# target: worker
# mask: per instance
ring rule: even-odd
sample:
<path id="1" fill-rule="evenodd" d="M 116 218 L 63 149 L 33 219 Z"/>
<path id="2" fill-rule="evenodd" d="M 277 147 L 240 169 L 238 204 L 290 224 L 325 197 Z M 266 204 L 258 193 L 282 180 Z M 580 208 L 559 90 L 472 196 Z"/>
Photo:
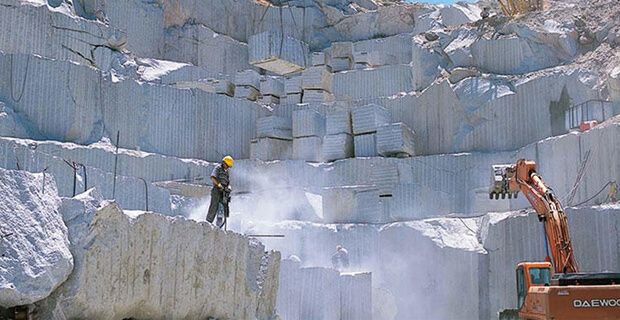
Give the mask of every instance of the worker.
<path id="1" fill-rule="evenodd" d="M 612 181 L 609 186 L 608 198 L 608 202 L 615 202 L 617 201 L 618 187 L 617 183 L 614 181 Z"/>
<path id="2" fill-rule="evenodd" d="M 337 245 L 336 248 L 336 252 L 332 255 L 331 259 L 334 270 L 335 269 L 339 271 L 342 271 L 348 268 L 349 268 L 349 258 L 348 251 L 341 245 Z"/>
<path id="3" fill-rule="evenodd" d="M 213 184 L 213 187 L 211 191 L 211 199 L 206 220 L 211 223 L 214 221 L 220 204 L 224 199 L 224 193 L 226 192 L 230 193 L 231 190 L 229 174 L 228 170 L 234 166 L 234 159 L 230 156 L 225 156 L 220 164 L 217 165 L 213 170 L 210 177 Z M 227 202 L 224 209 L 226 210 Z"/>
<path id="4" fill-rule="evenodd" d="M 483 20 L 489 18 L 490 14 L 490 8 L 488 7 L 484 7 L 481 13 L 480 14 L 480 15 Z"/>

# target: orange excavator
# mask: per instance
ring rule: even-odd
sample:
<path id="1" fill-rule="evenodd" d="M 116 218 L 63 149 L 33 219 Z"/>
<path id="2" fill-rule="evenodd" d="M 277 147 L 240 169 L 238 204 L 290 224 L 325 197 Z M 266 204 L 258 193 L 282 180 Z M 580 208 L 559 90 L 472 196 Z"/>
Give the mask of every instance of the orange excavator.
<path id="1" fill-rule="evenodd" d="M 518 315 L 520 319 L 535 320 L 603 320 L 620 319 L 620 273 L 580 273 L 575 257 L 569 232 L 568 220 L 558 199 L 552 189 L 547 186 L 537 171 L 537 164 L 533 161 L 522 159 L 511 165 L 494 165 L 492 183 L 489 193 L 490 199 L 509 198 L 517 197 L 522 192 L 537 213 L 539 219 L 544 225 L 546 248 L 552 257 L 547 256 L 544 262 L 522 262 L 517 265 L 516 273 L 518 305 Z"/>

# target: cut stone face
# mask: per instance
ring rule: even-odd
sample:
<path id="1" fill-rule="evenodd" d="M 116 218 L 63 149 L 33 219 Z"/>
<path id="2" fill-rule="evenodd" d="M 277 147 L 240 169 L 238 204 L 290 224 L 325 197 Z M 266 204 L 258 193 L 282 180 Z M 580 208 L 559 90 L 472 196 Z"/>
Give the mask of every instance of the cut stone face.
<path id="1" fill-rule="evenodd" d="M 415 155 L 414 146 L 415 146 L 414 137 L 414 132 L 408 127 L 402 123 L 396 123 L 394 124 L 389 124 L 378 127 L 376 135 L 377 151 L 381 156 L 389 156 L 406 157 Z"/>
<path id="2" fill-rule="evenodd" d="M 105 203 L 98 209 L 88 204 L 92 201 L 85 197 L 82 205 L 75 203 L 66 205 L 64 215 L 77 217 L 68 222 L 72 232 L 72 251 L 76 254 L 78 263 L 75 270 L 67 282 L 62 285 L 53 296 L 40 304 L 40 313 L 50 316 L 61 309 L 65 317 L 98 319 L 109 318 L 178 318 L 211 316 L 221 318 L 248 319 L 267 319 L 275 313 L 276 291 L 272 284 L 276 283 L 280 258 L 278 252 L 266 253 L 263 246 L 237 234 L 224 232 L 207 223 L 199 223 L 181 218 L 171 218 L 148 212 L 123 212 L 114 204 Z M 119 268 L 111 268 L 105 264 L 93 261 L 111 261 L 111 258 Z M 177 278 L 183 274 L 194 281 L 181 281 Z M 220 244 L 205 250 L 205 243 Z M 92 298 L 93 292 L 98 292 L 97 299 Z M 165 285 L 176 281 L 176 286 Z M 225 301 L 236 301 L 232 305 Z M 213 297 L 207 301 L 203 297 Z"/>
<path id="3" fill-rule="evenodd" d="M 292 159 L 303 160 L 314 162 L 319 162 L 323 161 L 322 152 L 322 138 L 315 136 L 306 136 L 306 137 L 293 138 L 293 144 Z"/>
<path id="4" fill-rule="evenodd" d="M 248 70 L 237 71 L 236 75 L 235 73 L 234 84 L 237 86 L 247 86 L 252 87 L 255 89 L 260 89 L 260 82 L 261 78 L 260 74 L 256 71 L 251 69 L 246 69 Z"/>
<path id="5" fill-rule="evenodd" d="M 293 111 L 292 120 L 292 129 L 293 137 L 297 138 L 302 137 L 308 137 L 312 136 L 319 137 L 323 137 L 325 134 L 325 117 L 319 113 L 315 111 L 310 109 L 302 110 Z"/>
<path id="6" fill-rule="evenodd" d="M 354 136 L 354 147 L 355 157 L 371 157 L 378 156 L 376 142 L 376 133 L 371 133 L 369 134 L 363 134 Z"/>
<path id="7" fill-rule="evenodd" d="M 377 128 L 390 122 L 390 115 L 388 111 L 381 106 L 374 104 L 370 104 L 365 106 L 354 108 L 352 111 L 352 116 L 353 132 L 355 135 L 362 134 L 373 133 L 377 131 Z"/>
<path id="8" fill-rule="evenodd" d="M 407 65 L 391 65 L 374 68 L 336 73 L 334 75 L 333 93 L 338 100 L 354 100 L 393 96 L 397 94 L 412 91 L 412 73 L 411 68 Z"/>
<path id="9" fill-rule="evenodd" d="M 282 260 L 280 271 L 280 288 L 277 307 L 280 316 L 289 319 L 370 319 L 372 306 L 372 273 L 341 273 L 330 268 L 302 267 L 296 258 Z"/>
<path id="10" fill-rule="evenodd" d="M 252 159 L 268 161 L 275 160 L 292 159 L 292 148 L 293 144 L 292 140 L 285 140 L 274 138 L 260 138 L 255 140 L 251 144 L 251 154 L 250 158 Z"/>
<path id="11" fill-rule="evenodd" d="M 307 69 L 302 72 L 302 87 L 305 91 L 307 89 L 314 90 L 323 90 L 328 92 L 332 92 L 332 76 L 330 68 L 326 66 L 315 66 Z"/>
<path id="12" fill-rule="evenodd" d="M 257 129 L 257 138 L 274 138 L 286 140 L 292 140 L 293 137 L 292 132 L 292 123 L 290 119 L 282 117 L 274 116 L 269 116 L 267 117 L 259 118 L 256 125 Z"/>
<path id="13" fill-rule="evenodd" d="M 344 133 L 347 134 L 353 134 L 351 119 L 351 112 L 347 110 L 335 110 L 329 112 L 326 117 L 326 133 L 331 135 Z"/>
<path id="14" fill-rule="evenodd" d="M 265 77 L 260 80 L 260 90 L 262 95 L 270 95 L 280 97 L 284 95 L 284 83 L 281 78 L 277 77 Z"/>
<path id="15" fill-rule="evenodd" d="M 323 156 L 326 161 L 332 161 L 340 159 L 344 159 L 352 157 L 354 155 L 353 150 L 353 136 L 346 134 L 338 134 L 336 135 L 326 135 L 323 140 L 323 147 L 322 152 Z"/>
<path id="16" fill-rule="evenodd" d="M 302 76 L 294 76 L 292 77 L 287 77 L 284 81 L 285 91 L 287 94 L 296 93 L 301 93 L 302 91 Z"/>

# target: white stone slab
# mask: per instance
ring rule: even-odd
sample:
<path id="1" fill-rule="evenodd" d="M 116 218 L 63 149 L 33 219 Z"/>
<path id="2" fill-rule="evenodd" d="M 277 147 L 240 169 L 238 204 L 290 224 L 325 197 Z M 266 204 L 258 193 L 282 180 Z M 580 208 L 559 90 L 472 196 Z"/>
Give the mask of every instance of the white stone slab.
<path id="1" fill-rule="evenodd" d="M 395 64 L 396 60 L 390 56 L 386 56 L 384 53 L 377 51 L 369 51 L 371 52 L 363 51 L 356 51 L 353 55 L 353 60 L 355 64 L 362 64 L 371 67 L 375 67 L 390 64 Z"/>
<path id="2" fill-rule="evenodd" d="M 323 156 L 326 161 L 332 161 L 336 160 L 349 158 L 354 155 L 353 144 L 353 136 L 346 134 L 339 134 L 335 135 L 326 135 L 323 140 Z"/>
<path id="3" fill-rule="evenodd" d="M 325 52 L 313 52 L 310 57 L 311 57 L 311 65 L 314 66 L 322 66 L 326 65 L 329 57 L 327 56 Z"/>
<path id="4" fill-rule="evenodd" d="M 354 136 L 354 147 L 355 157 L 374 157 L 378 156 L 376 142 L 376 133 L 371 133 L 369 134 L 363 134 Z"/>
<path id="5" fill-rule="evenodd" d="M 353 55 L 353 43 L 351 42 L 332 42 L 330 50 L 330 54 L 332 58 L 345 58 L 352 59 Z"/>
<path id="6" fill-rule="evenodd" d="M 397 164 L 393 163 L 380 163 L 373 167 L 370 173 L 373 184 L 377 187 L 381 196 L 388 195 L 392 195 L 393 189 L 400 181 L 400 179 Z"/>
<path id="7" fill-rule="evenodd" d="M 260 74 L 256 71 L 251 69 L 241 70 L 236 72 L 234 80 L 234 84 L 237 86 L 248 86 L 252 87 L 256 89 L 260 89 L 260 82 L 261 78 Z"/>
<path id="8" fill-rule="evenodd" d="M 327 91 L 323 90 L 308 89 L 304 89 L 303 95 L 302 97 L 303 103 L 317 103 L 330 102 L 334 101 L 334 95 Z"/>
<path id="9" fill-rule="evenodd" d="M 338 271 L 331 269 L 315 267 L 317 268 L 301 268 L 302 286 L 301 299 L 302 303 L 300 315 L 300 319 L 315 319 L 336 320 L 341 319 L 340 312 L 340 302 L 339 275 Z"/>
<path id="10" fill-rule="evenodd" d="M 316 66 L 305 69 L 302 73 L 302 89 L 307 90 L 307 89 L 322 90 L 332 92 L 332 76 L 330 68 L 326 66 Z"/>
<path id="11" fill-rule="evenodd" d="M 453 219 L 434 219 L 390 224 L 380 229 L 379 238 L 381 247 L 379 261 L 399 261 L 400 263 L 381 263 L 378 271 L 385 280 L 381 287 L 388 289 L 393 295 L 393 302 L 399 314 L 408 319 L 489 319 L 493 317 L 480 312 L 482 302 L 480 292 L 484 292 L 484 272 L 483 265 L 486 252 L 479 244 L 476 233 L 468 229 L 476 230 L 476 221 Z M 418 270 L 417 275 L 402 271 L 413 267 Z M 504 271 L 500 274 L 514 278 L 514 272 Z M 445 303 L 460 306 L 456 308 L 446 308 Z M 420 259 L 420 253 L 424 253 L 425 259 Z M 503 288 L 508 293 L 510 285 Z M 460 290 L 452 290 L 456 284 Z M 432 265 L 427 263 L 433 261 Z"/>
<path id="12" fill-rule="evenodd" d="M 292 159 L 292 141 L 272 138 L 260 138 L 251 142 L 250 151 L 250 159 L 260 160 L 267 161 L 277 160 Z"/>
<path id="13" fill-rule="evenodd" d="M 392 36 L 355 42 L 354 45 L 354 61 L 355 59 L 356 53 L 367 52 L 373 56 L 375 52 L 381 54 L 386 64 L 410 64 L 412 56 L 411 33 L 405 33 Z"/>
<path id="14" fill-rule="evenodd" d="M 451 213 L 452 206 L 450 205 L 451 199 L 446 192 L 435 190 L 423 185 L 414 183 L 399 183 L 391 186 L 391 198 L 385 198 L 389 205 L 389 214 L 391 219 L 395 221 L 408 221 L 440 216 Z M 433 201 L 426 201 L 422 199 L 433 199 Z"/>
<path id="15" fill-rule="evenodd" d="M 296 93 L 301 93 L 302 91 L 302 76 L 297 75 L 299 76 L 294 76 L 285 78 L 284 83 L 285 91 L 287 94 Z"/>
<path id="16" fill-rule="evenodd" d="M 279 77 L 274 77 L 269 76 L 263 77 L 260 81 L 260 90 L 262 95 L 270 95 L 278 97 L 278 98 L 284 95 L 284 84 L 283 79 Z"/>
<path id="17" fill-rule="evenodd" d="M 314 110 L 310 109 L 304 109 L 300 110 L 293 111 L 292 118 L 292 133 L 294 138 L 303 137 L 307 137 L 311 136 L 322 137 L 325 135 L 325 117 L 318 112 Z"/>
<path id="18" fill-rule="evenodd" d="M 355 209 L 357 217 L 355 222 L 366 223 L 385 223 L 389 222 L 389 213 L 385 209 L 384 202 L 380 196 L 379 188 L 369 188 L 356 192 L 355 197 L 355 203 L 356 207 Z"/>
<path id="19" fill-rule="evenodd" d="M 351 58 L 339 58 L 333 57 L 329 60 L 329 64 L 331 67 L 333 73 L 349 70 L 352 70 L 353 62 Z"/>
<path id="20" fill-rule="evenodd" d="M 403 157 L 414 156 L 415 154 L 414 132 L 403 123 L 396 123 L 378 126 L 376 135 L 377 141 L 377 152 L 383 156 L 392 156 Z"/>
<path id="21" fill-rule="evenodd" d="M 326 116 L 326 133 L 331 135 L 343 133 L 348 134 L 353 134 L 352 129 L 351 112 L 348 110 L 335 110 L 333 111 L 329 111 Z"/>
<path id="22" fill-rule="evenodd" d="M 292 159 L 309 161 L 310 162 L 323 162 L 322 151 L 322 138 L 314 136 L 309 136 L 305 137 L 293 138 L 293 144 Z"/>
<path id="23" fill-rule="evenodd" d="M 31 129 L 34 127 L 25 119 L 19 115 L 15 113 L 13 109 L 7 106 L 4 102 L 0 102 L 0 136 L 10 137 L 25 138 L 41 138 L 40 134 Z"/>
<path id="24" fill-rule="evenodd" d="M 353 108 L 351 112 L 352 118 L 352 126 L 354 135 L 372 133 L 377 131 L 378 127 L 389 123 L 391 117 L 388 111 L 384 107 L 374 104 L 370 104 L 364 106 Z"/>
<path id="25" fill-rule="evenodd" d="M 248 47 L 246 43 L 234 39 L 225 34 L 218 33 L 206 26 L 201 24 L 193 24 L 189 23 L 185 25 L 163 28 L 159 31 L 164 39 L 164 43 L 160 53 L 148 55 L 139 55 L 147 57 L 158 57 L 167 60 L 183 62 L 196 66 L 204 67 L 214 72 L 230 75 L 234 75 L 239 70 L 249 69 L 253 66 L 248 63 Z M 141 13 L 136 13 L 133 15 L 127 15 L 126 20 L 135 20 L 136 25 L 140 19 L 134 18 Z M 131 38 L 132 34 L 128 34 L 129 42 L 133 42 Z M 114 2 L 115 7 L 121 2 Z M 151 19 L 157 19 L 154 15 Z M 144 26 L 152 28 L 155 26 Z"/>
<path id="26" fill-rule="evenodd" d="M 236 86 L 235 89 L 234 96 L 235 98 L 246 99 L 251 101 L 255 101 L 260 97 L 260 93 L 259 90 L 254 87 L 250 86 Z"/>
<path id="27" fill-rule="evenodd" d="M 355 220 L 355 199 L 356 187 L 334 187 L 332 188 L 326 188 L 322 190 L 323 203 L 322 201 L 324 220 L 327 223 L 337 223 L 350 222 Z"/>
<path id="28" fill-rule="evenodd" d="M 292 130 L 292 122 L 290 118 L 275 116 L 268 116 L 266 117 L 262 117 L 257 120 L 257 127 L 264 128 L 270 127 L 273 128 Z"/>

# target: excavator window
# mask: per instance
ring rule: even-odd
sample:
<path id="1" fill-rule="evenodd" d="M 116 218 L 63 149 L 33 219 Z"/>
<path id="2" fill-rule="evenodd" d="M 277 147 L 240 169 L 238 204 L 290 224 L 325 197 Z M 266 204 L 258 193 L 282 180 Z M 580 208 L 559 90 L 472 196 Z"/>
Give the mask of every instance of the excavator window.
<path id="1" fill-rule="evenodd" d="M 530 283 L 533 285 L 550 285 L 551 276 L 550 269 L 546 268 L 531 268 L 529 269 L 530 279 Z"/>
<path id="2" fill-rule="evenodd" d="M 519 266 L 516 271 L 517 284 L 518 304 L 518 305 L 519 310 L 522 306 L 525 300 L 525 279 L 524 268 L 521 266 Z"/>

